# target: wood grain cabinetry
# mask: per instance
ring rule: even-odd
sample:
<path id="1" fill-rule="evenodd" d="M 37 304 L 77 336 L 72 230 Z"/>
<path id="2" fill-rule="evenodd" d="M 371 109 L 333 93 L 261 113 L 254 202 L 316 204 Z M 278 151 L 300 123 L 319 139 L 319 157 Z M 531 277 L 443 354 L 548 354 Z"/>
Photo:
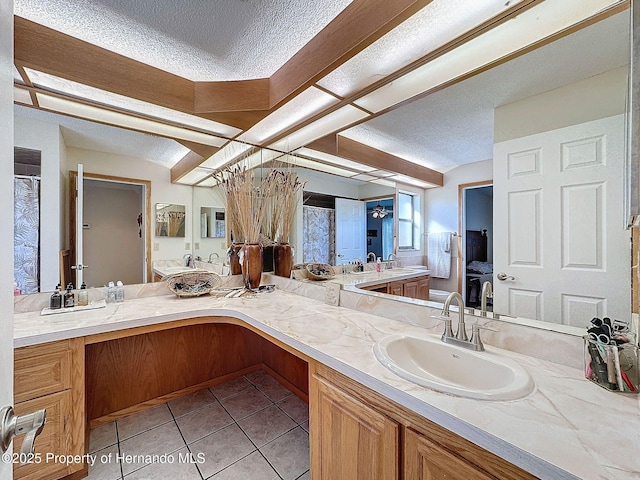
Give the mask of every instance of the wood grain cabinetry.
<path id="1" fill-rule="evenodd" d="M 310 411 L 311 463 L 314 479 L 371 478 L 418 480 L 435 480 L 439 479 L 458 480 L 532 480 L 536 478 L 529 473 L 396 403 L 321 364 L 314 364 L 311 368 L 315 371 L 310 380 Z M 381 477 L 380 472 L 387 472 Z"/>
<path id="2" fill-rule="evenodd" d="M 83 455 L 85 444 L 84 359 L 84 339 L 73 339 L 16 349 L 14 356 L 14 398 L 16 415 L 28 414 L 40 409 L 46 409 L 47 413 L 46 423 L 35 443 L 35 451 L 40 462 L 23 465 L 15 464 L 14 471 L 14 479 L 42 480 L 57 479 L 86 469 L 83 463 L 68 464 L 56 460 L 52 455 Z M 24 437 L 19 437 L 14 442 L 14 452 L 19 452 Z"/>
<path id="3" fill-rule="evenodd" d="M 310 393 L 311 415 L 312 447 L 312 466 L 313 478 L 317 480 L 393 480 L 399 478 L 398 450 L 399 442 L 399 425 L 392 420 L 334 386 L 321 377 L 314 376 Z"/>
<path id="4" fill-rule="evenodd" d="M 391 282 L 387 284 L 387 291 L 386 293 L 393 295 L 404 296 L 404 282 L 402 281 L 394 281 L 396 282 Z"/>
<path id="5" fill-rule="evenodd" d="M 361 287 L 362 289 L 395 295 L 424 300 L 429 300 L 429 294 L 430 276 L 426 274 L 425 276 L 415 277 L 403 280 L 399 280 L 363 287 Z"/>

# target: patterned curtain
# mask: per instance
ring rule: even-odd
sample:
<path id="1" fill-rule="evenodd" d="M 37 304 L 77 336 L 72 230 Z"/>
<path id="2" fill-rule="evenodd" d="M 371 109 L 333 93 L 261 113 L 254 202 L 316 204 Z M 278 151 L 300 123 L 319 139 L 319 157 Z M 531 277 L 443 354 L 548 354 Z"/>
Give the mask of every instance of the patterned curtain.
<path id="1" fill-rule="evenodd" d="M 335 264 L 335 210 L 319 207 L 303 206 L 303 262 L 314 262 L 331 264 Z"/>
<path id="2" fill-rule="evenodd" d="M 40 236 L 40 207 L 39 203 L 40 181 L 39 177 L 14 177 L 14 279 L 23 294 L 39 293 L 40 254 L 39 250 Z"/>

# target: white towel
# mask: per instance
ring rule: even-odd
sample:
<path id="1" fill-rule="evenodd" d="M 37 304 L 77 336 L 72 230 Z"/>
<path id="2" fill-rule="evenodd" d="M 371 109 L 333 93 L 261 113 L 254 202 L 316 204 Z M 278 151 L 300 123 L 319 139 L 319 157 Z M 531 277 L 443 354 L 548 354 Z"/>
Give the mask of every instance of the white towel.
<path id="1" fill-rule="evenodd" d="M 435 278 L 442 278 L 447 279 L 450 277 L 451 263 L 451 232 L 443 232 L 439 233 L 432 233 L 428 234 L 428 265 L 431 272 L 431 276 Z"/>

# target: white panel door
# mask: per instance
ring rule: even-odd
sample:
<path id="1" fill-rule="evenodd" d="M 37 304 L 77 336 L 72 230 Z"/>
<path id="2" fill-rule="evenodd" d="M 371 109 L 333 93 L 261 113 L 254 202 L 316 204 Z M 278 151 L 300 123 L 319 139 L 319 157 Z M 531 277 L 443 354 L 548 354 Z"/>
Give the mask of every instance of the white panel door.
<path id="1" fill-rule="evenodd" d="M 336 198 L 335 210 L 336 238 L 336 264 L 340 264 L 358 260 L 364 260 L 366 256 L 366 202 L 340 198 Z"/>
<path id="2" fill-rule="evenodd" d="M 83 265 L 84 254 L 83 245 L 84 247 L 83 238 L 84 232 L 83 228 L 84 224 L 84 187 L 83 164 L 78 164 L 76 184 L 76 264 L 72 268 L 76 271 L 75 288 L 79 288 L 83 282 L 83 275 L 84 263 Z M 66 286 L 62 285 L 63 290 Z"/>
<path id="3" fill-rule="evenodd" d="M 620 115 L 500 143 L 494 145 L 494 310 L 511 315 L 582 327 L 594 316 L 627 319 L 631 310 L 629 289 L 630 275 L 630 236 L 625 227 L 623 206 L 624 178 L 624 116 Z M 508 277 L 500 281 L 501 272 Z"/>

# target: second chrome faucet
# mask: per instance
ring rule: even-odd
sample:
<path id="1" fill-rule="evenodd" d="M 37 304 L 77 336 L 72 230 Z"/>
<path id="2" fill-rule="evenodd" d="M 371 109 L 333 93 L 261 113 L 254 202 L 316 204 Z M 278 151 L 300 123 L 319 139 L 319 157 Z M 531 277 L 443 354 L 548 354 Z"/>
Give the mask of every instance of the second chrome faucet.
<path id="1" fill-rule="evenodd" d="M 484 351 L 484 346 L 481 340 L 479 330 L 482 329 L 497 331 L 495 329 L 476 324 L 472 324 L 472 334 L 470 340 L 467 336 L 464 317 L 465 313 L 464 308 L 464 301 L 460 293 L 456 292 L 451 292 L 445 301 L 441 316 L 435 317 L 445 323 L 445 329 L 441 339 L 445 343 L 451 344 L 478 351 Z M 454 299 L 458 307 L 459 316 L 458 321 L 458 328 L 454 336 L 452 325 L 452 320 L 450 314 L 450 306 Z"/>

